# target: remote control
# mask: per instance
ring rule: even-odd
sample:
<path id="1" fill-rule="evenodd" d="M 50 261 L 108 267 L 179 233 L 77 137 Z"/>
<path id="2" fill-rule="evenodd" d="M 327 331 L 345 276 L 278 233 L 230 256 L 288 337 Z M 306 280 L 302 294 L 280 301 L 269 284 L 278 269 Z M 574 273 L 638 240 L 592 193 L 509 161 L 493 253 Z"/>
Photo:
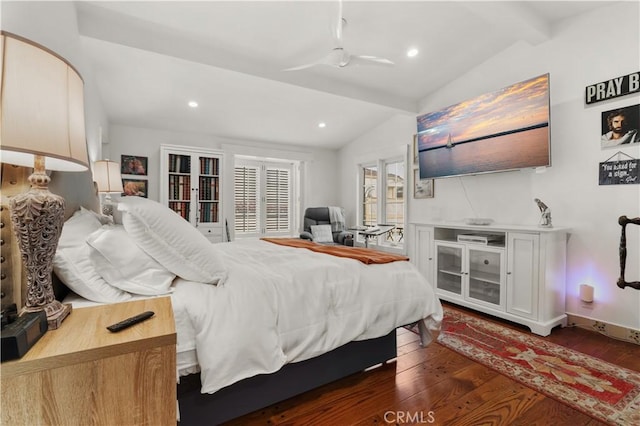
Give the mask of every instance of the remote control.
<path id="1" fill-rule="evenodd" d="M 114 324 L 107 327 L 108 330 L 112 332 L 117 332 L 150 318 L 154 315 L 154 311 L 147 311 L 142 313 L 126 319 L 120 322 Z"/>

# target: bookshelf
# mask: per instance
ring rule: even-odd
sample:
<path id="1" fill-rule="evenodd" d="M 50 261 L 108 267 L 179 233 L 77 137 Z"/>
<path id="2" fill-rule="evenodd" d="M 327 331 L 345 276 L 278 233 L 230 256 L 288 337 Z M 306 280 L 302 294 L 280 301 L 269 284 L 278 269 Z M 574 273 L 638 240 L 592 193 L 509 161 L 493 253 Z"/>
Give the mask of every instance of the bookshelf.
<path id="1" fill-rule="evenodd" d="M 222 228 L 224 221 L 222 215 L 222 171 L 223 155 L 221 151 L 168 145 L 161 145 L 161 202 L 177 213 L 203 233 L 213 243 L 224 242 Z"/>

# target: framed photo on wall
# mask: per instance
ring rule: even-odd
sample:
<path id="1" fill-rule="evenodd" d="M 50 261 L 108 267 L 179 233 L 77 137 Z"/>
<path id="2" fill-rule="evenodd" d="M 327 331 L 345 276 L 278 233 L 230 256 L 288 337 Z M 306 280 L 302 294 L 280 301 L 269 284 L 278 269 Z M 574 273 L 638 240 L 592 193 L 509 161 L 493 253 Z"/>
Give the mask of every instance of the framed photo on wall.
<path id="1" fill-rule="evenodd" d="M 147 180 L 135 179 L 122 179 L 124 192 L 123 190 L 122 196 L 137 196 L 147 198 L 148 191 L 147 188 Z"/>
<path id="2" fill-rule="evenodd" d="M 602 112 L 601 121 L 601 149 L 623 146 L 628 146 L 629 144 L 640 143 L 640 104 L 638 104 Z"/>
<path id="3" fill-rule="evenodd" d="M 429 198 L 434 198 L 434 179 L 430 179 L 420 180 L 419 171 L 418 169 L 414 169 L 414 199 Z"/>
<path id="4" fill-rule="evenodd" d="M 121 174 L 126 175 L 147 175 L 147 168 L 148 158 L 141 156 L 125 155 L 121 155 Z"/>

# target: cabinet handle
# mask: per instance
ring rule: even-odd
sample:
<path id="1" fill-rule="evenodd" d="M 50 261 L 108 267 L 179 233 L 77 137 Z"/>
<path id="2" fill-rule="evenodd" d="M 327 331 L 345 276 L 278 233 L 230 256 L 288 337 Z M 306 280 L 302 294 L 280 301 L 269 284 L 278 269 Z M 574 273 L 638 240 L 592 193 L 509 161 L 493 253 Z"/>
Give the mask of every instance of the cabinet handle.
<path id="1" fill-rule="evenodd" d="M 507 272 L 507 275 L 511 275 L 512 273 L 511 272 Z"/>

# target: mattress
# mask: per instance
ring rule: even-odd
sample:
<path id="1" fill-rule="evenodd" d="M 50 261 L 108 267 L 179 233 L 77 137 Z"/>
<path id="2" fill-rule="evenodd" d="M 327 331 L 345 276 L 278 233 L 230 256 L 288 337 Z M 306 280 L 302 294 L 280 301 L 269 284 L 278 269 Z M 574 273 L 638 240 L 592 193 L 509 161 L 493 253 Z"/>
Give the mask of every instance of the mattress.
<path id="1" fill-rule="evenodd" d="M 313 252 L 307 249 L 282 246 L 259 240 L 242 240 L 213 246 L 226 269 L 227 277 L 223 284 L 213 285 L 176 278 L 170 288 L 177 333 L 177 377 L 200 371 L 203 393 L 211 393 L 248 377 L 275 372 L 288 363 L 300 362 L 328 352 L 351 341 L 382 337 L 399 326 L 420 322 L 423 344 L 428 344 L 432 338 L 430 332 L 439 330 L 442 315 L 442 307 L 430 284 L 409 261 L 367 265 L 357 260 Z M 66 301 L 79 308 L 90 303 L 70 296 Z"/>

